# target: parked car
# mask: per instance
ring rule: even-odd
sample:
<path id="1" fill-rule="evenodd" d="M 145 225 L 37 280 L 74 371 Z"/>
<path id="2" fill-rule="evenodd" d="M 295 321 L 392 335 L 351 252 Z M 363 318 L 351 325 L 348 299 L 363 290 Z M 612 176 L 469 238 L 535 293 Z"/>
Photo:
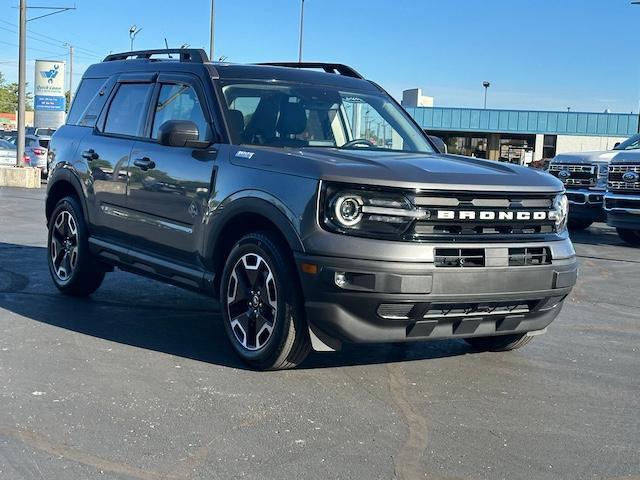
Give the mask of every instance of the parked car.
<path id="1" fill-rule="evenodd" d="M 29 162 L 32 167 L 40 168 L 43 177 L 46 177 L 48 172 L 48 149 L 51 138 L 52 137 L 44 136 L 29 135 L 25 137 L 25 155 L 29 158 Z"/>
<path id="2" fill-rule="evenodd" d="M 17 151 L 16 146 L 12 143 L 6 140 L 0 139 L 0 166 L 16 166 Z"/>
<path id="3" fill-rule="evenodd" d="M 624 241 L 634 246 L 640 246 L 640 133 L 615 147 L 618 153 L 609 166 L 608 175 L 608 186 L 604 202 L 604 207 L 607 214 L 607 224 L 616 228 L 619 235 Z"/>
<path id="4" fill-rule="evenodd" d="M 439 153 L 424 132 L 390 95 L 346 65 L 323 63 L 280 63 L 245 65 L 211 63 L 202 49 L 167 49 L 108 55 L 102 63 L 87 68 L 65 125 L 56 132 L 50 146 L 52 160 L 45 209 L 49 228 L 47 258 L 52 281 L 64 295 L 88 296 L 100 286 L 106 273 L 116 267 L 201 292 L 220 300 L 224 330 L 236 353 L 256 369 L 290 368 L 302 362 L 310 350 L 335 350 L 344 342 L 402 342 L 451 338 L 465 339 L 475 349 L 502 351 L 522 347 L 554 321 L 577 278 L 576 256 L 566 229 L 567 202 L 562 183 L 551 176 L 525 167 Z M 365 113 L 393 134 L 388 148 L 372 142 L 361 129 L 352 128 Z M 158 57 L 170 54 L 176 58 L 166 61 Z"/>
<path id="5" fill-rule="evenodd" d="M 55 133 L 56 129 L 54 128 L 45 128 L 39 127 L 41 128 L 35 128 L 34 132 L 33 134 L 37 136 L 44 137 L 50 137 Z"/>
<path id="6" fill-rule="evenodd" d="M 605 151 L 557 154 L 549 164 L 549 172 L 561 180 L 567 189 L 567 195 L 570 204 L 569 217 L 569 228 L 576 230 L 587 229 L 593 222 L 606 220 L 606 214 L 603 208 L 604 195 L 607 188 L 608 169 L 609 163 L 615 160 L 623 151 L 637 150 L 640 137 L 640 134 L 621 144 L 617 144 L 613 150 Z"/>

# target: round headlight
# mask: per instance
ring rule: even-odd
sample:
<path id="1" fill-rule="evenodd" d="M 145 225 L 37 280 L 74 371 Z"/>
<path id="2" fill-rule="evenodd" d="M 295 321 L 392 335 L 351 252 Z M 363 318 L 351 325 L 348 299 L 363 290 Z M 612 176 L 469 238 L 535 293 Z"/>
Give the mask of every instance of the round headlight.
<path id="1" fill-rule="evenodd" d="M 362 208 L 363 202 L 360 197 L 349 195 L 351 196 L 342 196 L 336 199 L 334 206 L 334 214 L 337 221 L 344 226 L 351 227 L 360 222 L 362 218 Z"/>
<path id="2" fill-rule="evenodd" d="M 567 196 L 564 194 L 558 194 L 554 200 L 554 207 L 555 219 L 556 231 L 559 232 L 564 231 L 567 225 L 568 215 L 569 206 Z"/>

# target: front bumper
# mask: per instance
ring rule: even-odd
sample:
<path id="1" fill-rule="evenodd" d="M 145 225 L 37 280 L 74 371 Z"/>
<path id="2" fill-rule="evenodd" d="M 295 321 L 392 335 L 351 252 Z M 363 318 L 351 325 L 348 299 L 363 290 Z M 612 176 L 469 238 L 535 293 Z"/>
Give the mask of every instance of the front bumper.
<path id="1" fill-rule="evenodd" d="M 606 221 L 606 215 L 603 209 L 603 205 L 604 191 L 596 191 L 585 189 L 567 189 L 566 193 L 570 205 L 569 210 L 570 219 L 581 220 L 602 221 Z"/>
<path id="2" fill-rule="evenodd" d="M 616 194 L 608 192 L 605 196 L 604 205 L 604 209 L 607 215 L 607 224 L 614 227 L 636 230 L 640 230 L 640 196 L 631 194 Z"/>
<path id="3" fill-rule="evenodd" d="M 306 313 L 312 333 L 326 345 L 332 348 L 339 348 L 341 342 L 367 343 L 374 342 L 401 342 L 415 340 L 471 337 L 530 332 L 545 329 L 559 313 L 564 299 L 575 283 L 577 274 L 575 253 L 569 240 L 536 245 L 550 247 L 553 259 L 550 265 L 499 267 L 436 267 L 434 263 L 377 261 L 298 254 L 296 258 L 304 291 Z M 335 275 L 344 273 L 348 283 L 341 287 L 336 285 Z M 317 267 L 316 273 L 304 273 L 301 264 L 311 264 Z"/>

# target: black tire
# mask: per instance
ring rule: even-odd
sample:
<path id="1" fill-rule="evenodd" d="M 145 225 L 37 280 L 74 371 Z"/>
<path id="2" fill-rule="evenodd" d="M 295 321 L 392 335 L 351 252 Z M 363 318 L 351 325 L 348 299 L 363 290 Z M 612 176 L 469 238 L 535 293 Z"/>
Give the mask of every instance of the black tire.
<path id="1" fill-rule="evenodd" d="M 593 221 L 589 220 L 575 220 L 569 219 L 568 224 L 568 226 L 569 230 L 576 231 L 584 230 L 590 227 L 593 223 Z"/>
<path id="2" fill-rule="evenodd" d="M 293 262 L 288 253 L 288 247 L 277 241 L 276 237 L 267 232 L 259 232 L 245 235 L 233 247 L 227 259 L 220 283 L 220 300 L 225 330 L 235 352 L 250 366 L 259 370 L 274 370 L 294 368 L 306 358 L 311 349 L 309 334 L 304 313 L 302 295 Z"/>
<path id="3" fill-rule="evenodd" d="M 75 197 L 69 196 L 60 200 L 55 207 L 49 220 L 48 229 L 47 255 L 50 274 L 55 285 L 62 294 L 83 297 L 93 293 L 100 287 L 105 275 L 105 268 L 91 255 L 88 244 L 88 231 L 79 202 Z M 73 230 L 72 225 L 75 225 L 75 234 Z"/>
<path id="4" fill-rule="evenodd" d="M 633 230 L 629 229 L 617 228 L 617 232 L 621 239 L 627 243 L 631 245 L 636 247 L 640 247 L 640 230 Z"/>
<path id="5" fill-rule="evenodd" d="M 524 334 L 502 335 L 498 336 L 482 337 L 468 338 L 464 340 L 477 351 L 508 351 L 518 349 L 529 343 L 533 337 L 528 335 Z"/>

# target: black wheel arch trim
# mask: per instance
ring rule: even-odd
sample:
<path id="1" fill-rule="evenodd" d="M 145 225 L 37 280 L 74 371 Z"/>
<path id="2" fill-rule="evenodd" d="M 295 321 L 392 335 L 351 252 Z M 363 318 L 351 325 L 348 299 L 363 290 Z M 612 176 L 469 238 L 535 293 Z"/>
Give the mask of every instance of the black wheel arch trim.
<path id="1" fill-rule="evenodd" d="M 86 204 L 87 194 L 79 177 L 69 166 L 63 165 L 57 165 L 49 177 L 47 187 L 47 193 L 45 201 L 45 213 L 48 221 L 50 215 L 55 207 L 55 205 L 49 205 L 49 196 L 56 186 L 58 184 L 63 181 L 70 184 L 73 187 L 81 205 L 83 212 L 83 216 L 86 224 L 90 225 L 87 206 Z"/>
<path id="2" fill-rule="evenodd" d="M 217 246 L 223 241 L 225 228 L 240 215 L 247 214 L 255 214 L 263 217 L 275 225 L 286 240 L 292 251 L 299 252 L 305 252 L 303 243 L 298 232 L 294 226 L 297 221 L 295 215 L 279 200 L 266 192 L 254 190 L 245 190 L 233 194 L 228 197 L 215 208 L 208 212 L 207 216 L 211 222 L 211 228 L 207 233 L 204 246 L 204 258 L 210 261 L 214 256 Z"/>

